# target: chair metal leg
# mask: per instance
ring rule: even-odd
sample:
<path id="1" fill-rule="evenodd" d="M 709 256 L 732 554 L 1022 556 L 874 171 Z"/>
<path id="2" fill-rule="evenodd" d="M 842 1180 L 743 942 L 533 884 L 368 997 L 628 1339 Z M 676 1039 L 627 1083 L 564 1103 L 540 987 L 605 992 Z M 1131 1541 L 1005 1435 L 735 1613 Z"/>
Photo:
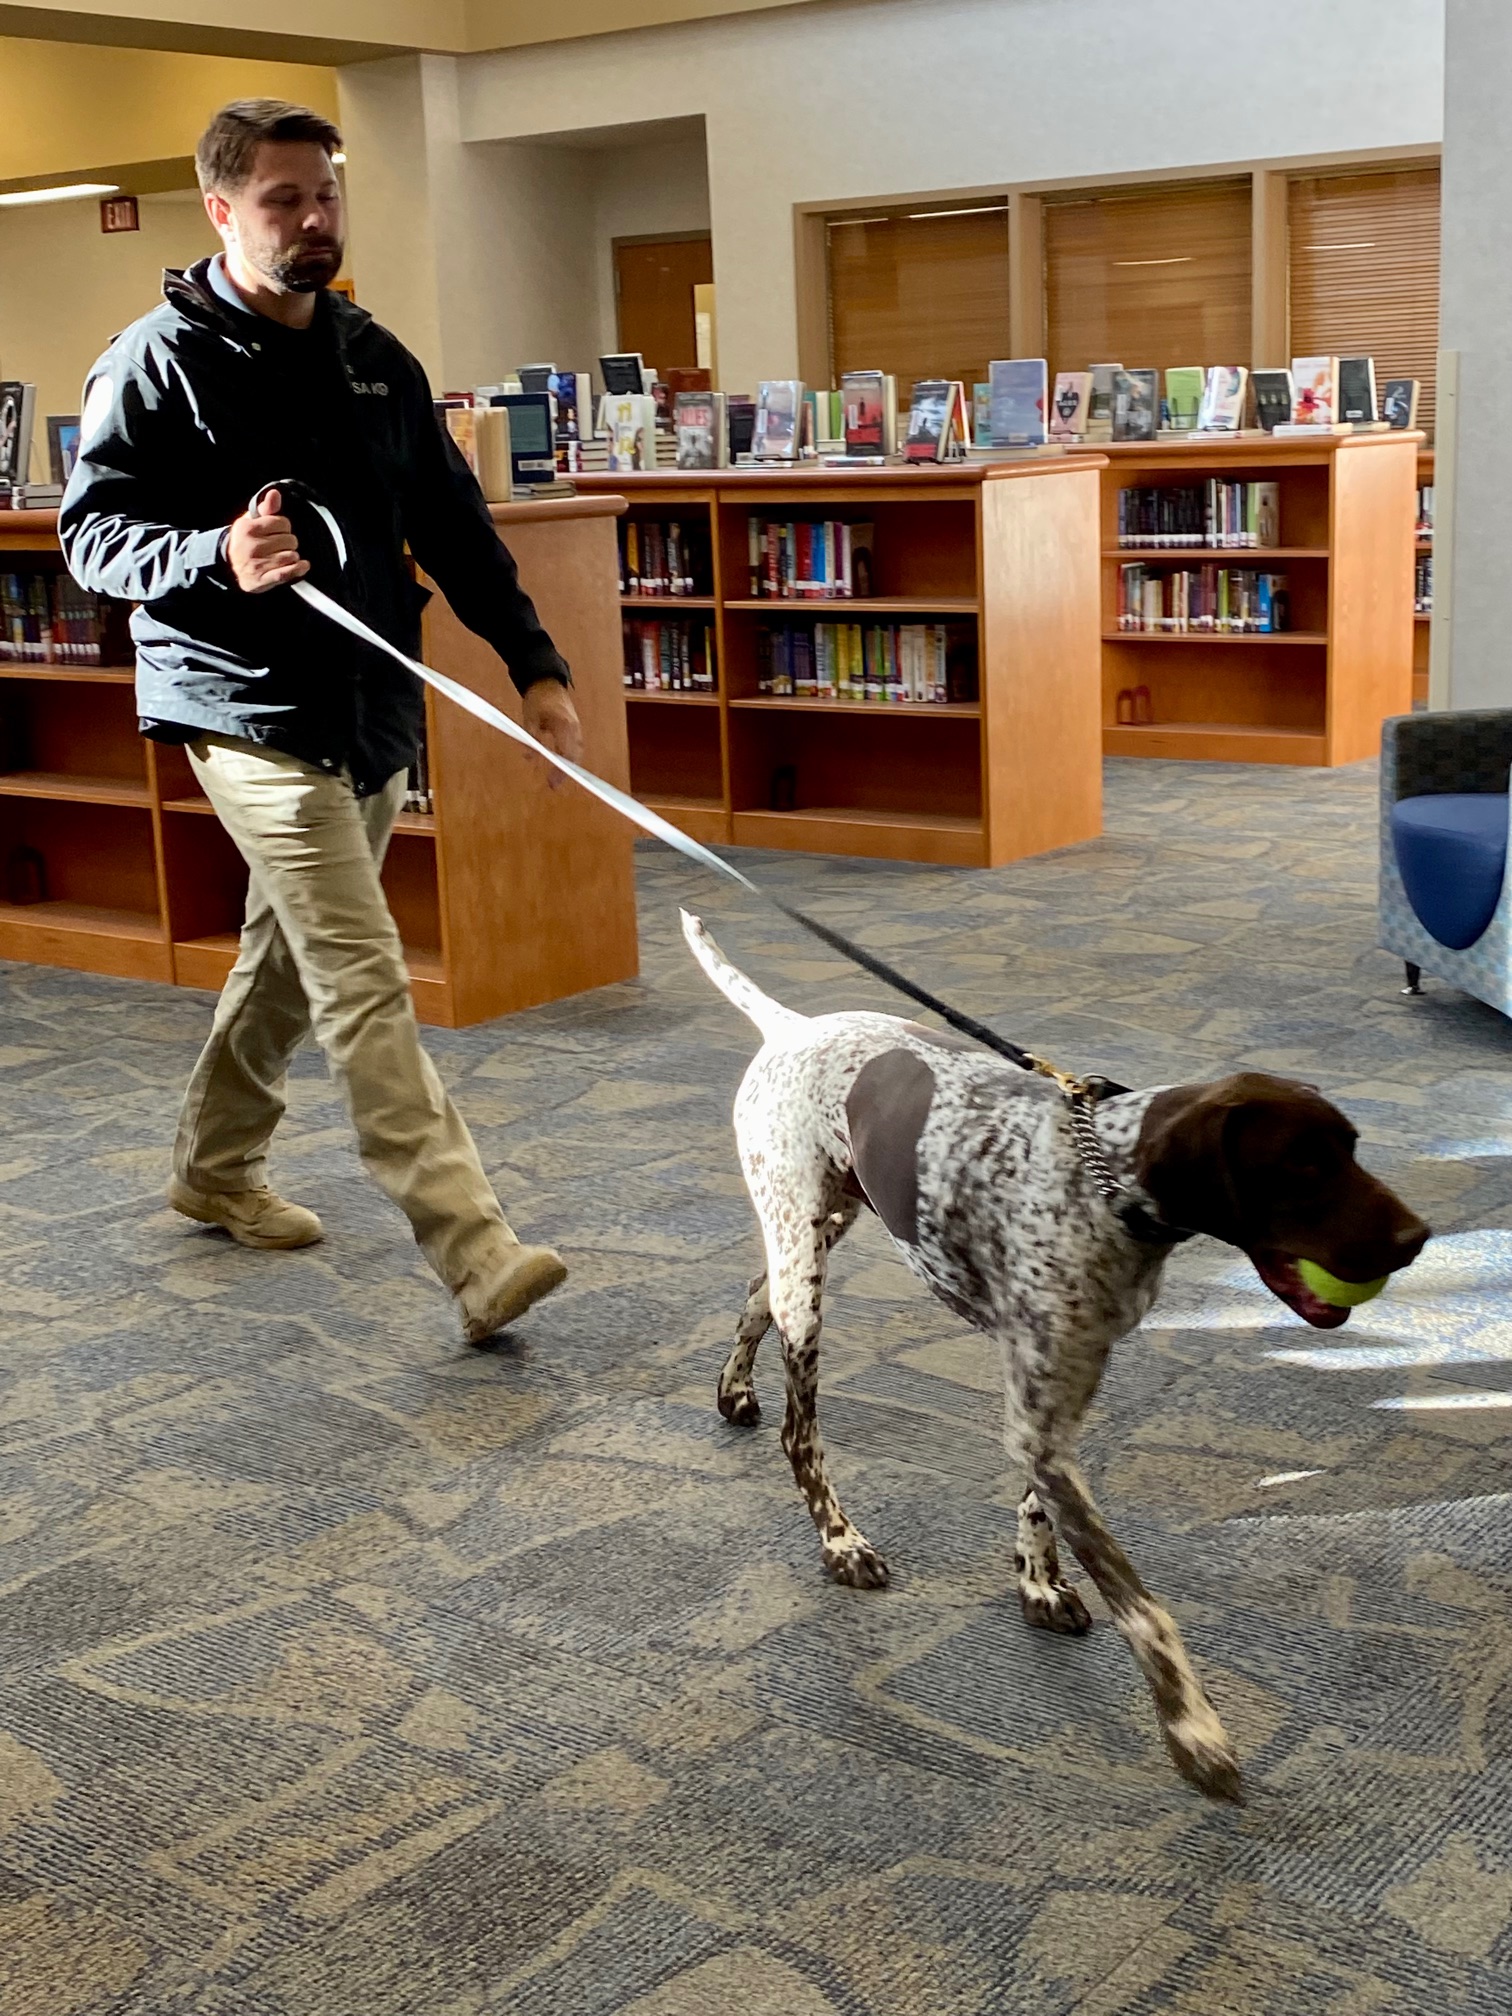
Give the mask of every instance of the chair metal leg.
<path id="1" fill-rule="evenodd" d="M 1422 996 L 1424 991 L 1421 985 L 1421 967 L 1408 960 L 1405 964 L 1406 985 L 1400 990 L 1404 996 L 1413 997 Z"/>

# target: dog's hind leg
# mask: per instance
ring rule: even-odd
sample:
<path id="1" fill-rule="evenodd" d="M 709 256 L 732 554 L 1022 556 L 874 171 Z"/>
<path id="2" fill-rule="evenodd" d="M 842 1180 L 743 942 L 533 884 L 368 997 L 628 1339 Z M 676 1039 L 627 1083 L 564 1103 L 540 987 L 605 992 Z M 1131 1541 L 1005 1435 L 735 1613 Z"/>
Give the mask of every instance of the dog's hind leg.
<path id="1" fill-rule="evenodd" d="M 737 1330 L 736 1340 L 720 1373 L 717 1388 L 717 1403 L 720 1414 L 734 1425 L 754 1426 L 761 1416 L 752 1376 L 757 1350 L 772 1322 L 767 1289 L 767 1274 L 763 1271 L 750 1282 L 747 1298 Z"/>
<path id="2" fill-rule="evenodd" d="M 767 1288 L 768 1274 L 764 1271 L 750 1282 L 734 1345 L 720 1373 L 717 1388 L 717 1406 L 722 1416 L 736 1426 L 753 1426 L 760 1418 L 760 1408 L 753 1382 L 753 1369 L 758 1347 L 773 1322 Z M 826 1223 L 825 1237 L 826 1251 L 831 1250 L 853 1223 L 861 1205 L 848 1197 Z"/>
<path id="3" fill-rule="evenodd" d="M 1033 1487 L 1027 1490 L 1018 1508 L 1015 1563 L 1022 1614 L 1029 1625 L 1068 1635 L 1082 1635 L 1090 1629 L 1091 1618 L 1079 1594 L 1062 1579 L 1053 1526 Z"/>
<path id="4" fill-rule="evenodd" d="M 882 1588 L 888 1581 L 887 1565 L 843 1512 L 827 1477 L 817 1413 L 818 1363 L 822 1300 L 830 1249 L 855 1216 L 857 1206 L 834 1192 L 826 1180 L 821 1194 L 804 1201 L 794 1196 L 756 1199 L 767 1236 L 770 1309 L 783 1347 L 787 1388 L 782 1444 L 819 1535 L 825 1567 L 835 1580 L 856 1588 Z"/>

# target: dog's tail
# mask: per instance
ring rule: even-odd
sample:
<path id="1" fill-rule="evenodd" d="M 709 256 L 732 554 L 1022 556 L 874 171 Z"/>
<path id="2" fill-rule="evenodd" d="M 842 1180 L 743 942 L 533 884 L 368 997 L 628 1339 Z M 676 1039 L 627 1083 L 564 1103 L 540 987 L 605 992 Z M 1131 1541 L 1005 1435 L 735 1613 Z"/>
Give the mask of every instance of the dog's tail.
<path id="1" fill-rule="evenodd" d="M 685 938 L 694 956 L 715 986 L 758 1027 L 764 1038 L 771 1038 L 806 1019 L 761 992 L 754 983 L 727 959 L 699 918 L 684 910 L 680 913 Z"/>

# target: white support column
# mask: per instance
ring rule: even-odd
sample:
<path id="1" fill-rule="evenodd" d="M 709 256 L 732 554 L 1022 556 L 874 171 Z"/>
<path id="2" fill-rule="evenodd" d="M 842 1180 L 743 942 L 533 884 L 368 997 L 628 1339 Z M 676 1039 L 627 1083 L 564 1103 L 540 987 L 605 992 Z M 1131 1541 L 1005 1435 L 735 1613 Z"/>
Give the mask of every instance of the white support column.
<path id="1" fill-rule="evenodd" d="M 1457 710 L 1512 706 L 1512 457 L 1507 446 L 1512 410 L 1512 126 L 1506 110 L 1512 89 L 1512 7 L 1504 0 L 1447 0 L 1440 343 L 1458 358 L 1455 395 L 1441 406 L 1435 484 L 1439 506 L 1434 581 L 1436 613 L 1451 608 L 1451 623 L 1434 682 L 1434 702 Z"/>

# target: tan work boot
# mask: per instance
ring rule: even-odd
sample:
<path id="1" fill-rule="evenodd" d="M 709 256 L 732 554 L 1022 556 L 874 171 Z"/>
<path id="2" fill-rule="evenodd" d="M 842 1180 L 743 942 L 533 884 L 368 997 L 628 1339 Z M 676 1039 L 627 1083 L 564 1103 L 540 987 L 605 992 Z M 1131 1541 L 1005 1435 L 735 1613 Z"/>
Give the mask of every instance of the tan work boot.
<path id="1" fill-rule="evenodd" d="M 562 1284 L 568 1274 L 565 1263 L 551 1248 L 521 1245 L 512 1248 L 495 1278 L 486 1284 L 477 1297 L 458 1298 L 465 1342 L 479 1344 L 511 1324 L 535 1304 Z"/>
<path id="2" fill-rule="evenodd" d="M 239 1191 L 207 1193 L 196 1190 L 176 1177 L 170 1180 L 166 1196 L 173 1209 L 196 1222 L 223 1227 L 235 1241 L 253 1249 L 292 1249 L 308 1246 L 323 1239 L 322 1224 L 314 1212 L 283 1200 L 266 1187 Z"/>

